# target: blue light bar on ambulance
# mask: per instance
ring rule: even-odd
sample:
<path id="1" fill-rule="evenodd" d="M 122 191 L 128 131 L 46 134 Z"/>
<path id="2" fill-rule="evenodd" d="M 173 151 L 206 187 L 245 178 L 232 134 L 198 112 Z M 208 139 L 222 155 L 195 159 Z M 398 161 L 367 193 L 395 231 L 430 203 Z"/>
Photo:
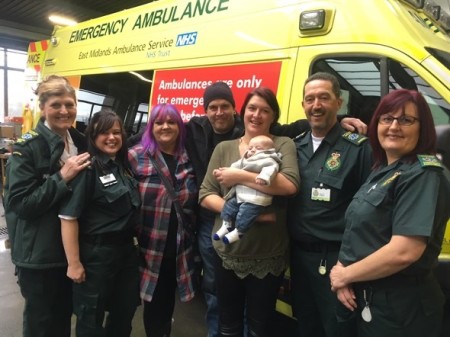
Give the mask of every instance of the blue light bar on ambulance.
<path id="1" fill-rule="evenodd" d="M 321 9 L 322 10 L 307 11 L 303 12 L 300 14 L 300 18 L 299 27 L 300 31 L 309 30 L 319 29 L 323 28 L 325 20 L 325 10 Z"/>

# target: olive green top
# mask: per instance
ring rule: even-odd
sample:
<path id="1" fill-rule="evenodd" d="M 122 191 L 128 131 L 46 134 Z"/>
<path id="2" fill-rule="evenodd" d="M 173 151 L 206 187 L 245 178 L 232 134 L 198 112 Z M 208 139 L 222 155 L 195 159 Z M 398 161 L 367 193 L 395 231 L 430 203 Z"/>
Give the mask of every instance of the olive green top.
<path id="1" fill-rule="evenodd" d="M 275 196 L 272 205 L 268 207 L 267 213 L 276 213 L 276 222 L 256 222 L 242 239 L 230 245 L 226 245 L 221 241 L 214 241 L 214 247 L 223 261 L 225 268 L 233 270 L 240 277 L 244 277 L 250 274 L 262 278 L 268 274 L 279 275 L 286 269 L 288 262 L 289 241 L 286 220 L 287 197 Z M 222 187 L 212 174 L 213 169 L 221 167 L 227 167 L 240 158 L 239 147 L 239 140 L 223 141 L 217 146 L 211 158 L 205 178 L 201 186 L 199 198 L 200 202 L 209 195 L 217 195 L 224 197 L 229 189 Z M 278 174 L 282 174 L 299 188 L 299 171 L 297 162 L 295 145 L 291 139 L 286 137 L 273 137 L 275 150 L 283 155 Z M 217 213 L 213 232 L 217 231 L 223 222 Z"/>

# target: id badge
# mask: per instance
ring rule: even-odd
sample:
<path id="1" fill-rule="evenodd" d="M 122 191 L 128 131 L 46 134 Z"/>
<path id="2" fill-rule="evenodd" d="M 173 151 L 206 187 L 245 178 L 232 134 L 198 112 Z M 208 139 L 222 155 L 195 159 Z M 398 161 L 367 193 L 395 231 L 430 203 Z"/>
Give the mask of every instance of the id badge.
<path id="1" fill-rule="evenodd" d="M 100 177 L 99 178 L 105 188 L 106 187 L 117 183 L 115 176 L 111 173 Z"/>
<path id="2" fill-rule="evenodd" d="M 312 188 L 311 195 L 311 200 L 319 201 L 323 201 L 328 202 L 331 200 L 331 190 L 326 188 Z"/>

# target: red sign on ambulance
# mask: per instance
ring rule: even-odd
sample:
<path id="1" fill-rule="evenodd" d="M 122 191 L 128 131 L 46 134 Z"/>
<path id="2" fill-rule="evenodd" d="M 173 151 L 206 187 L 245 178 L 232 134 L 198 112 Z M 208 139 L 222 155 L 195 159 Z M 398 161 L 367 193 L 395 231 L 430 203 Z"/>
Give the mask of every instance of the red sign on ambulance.
<path id="1" fill-rule="evenodd" d="M 236 104 L 236 109 L 239 113 L 242 104 L 248 92 L 257 87 L 262 86 L 270 88 L 276 93 L 278 88 L 279 77 L 281 68 L 281 61 L 274 62 L 210 67 L 169 70 L 161 70 L 155 72 L 151 101 L 151 106 L 163 103 L 169 103 L 176 106 L 185 122 L 195 115 L 204 115 L 203 98 L 203 94 L 206 87 L 215 82 L 222 81 L 229 85 L 233 93 Z"/>

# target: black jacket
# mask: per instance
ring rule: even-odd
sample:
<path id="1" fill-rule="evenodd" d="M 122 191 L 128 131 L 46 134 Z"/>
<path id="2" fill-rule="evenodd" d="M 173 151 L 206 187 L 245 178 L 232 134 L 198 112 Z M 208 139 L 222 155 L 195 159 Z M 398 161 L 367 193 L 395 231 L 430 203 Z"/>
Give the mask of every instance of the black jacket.
<path id="1" fill-rule="evenodd" d="M 206 115 L 204 116 L 196 116 L 190 119 L 190 121 L 186 124 L 187 132 L 186 149 L 193 166 L 196 177 L 198 187 L 200 188 L 200 186 L 206 173 L 209 162 L 215 146 L 213 139 L 214 131 Z M 235 116 L 235 125 L 228 135 L 227 140 L 231 140 L 236 139 L 242 136 L 244 132 L 244 126 L 242 121 L 239 116 Z"/>

